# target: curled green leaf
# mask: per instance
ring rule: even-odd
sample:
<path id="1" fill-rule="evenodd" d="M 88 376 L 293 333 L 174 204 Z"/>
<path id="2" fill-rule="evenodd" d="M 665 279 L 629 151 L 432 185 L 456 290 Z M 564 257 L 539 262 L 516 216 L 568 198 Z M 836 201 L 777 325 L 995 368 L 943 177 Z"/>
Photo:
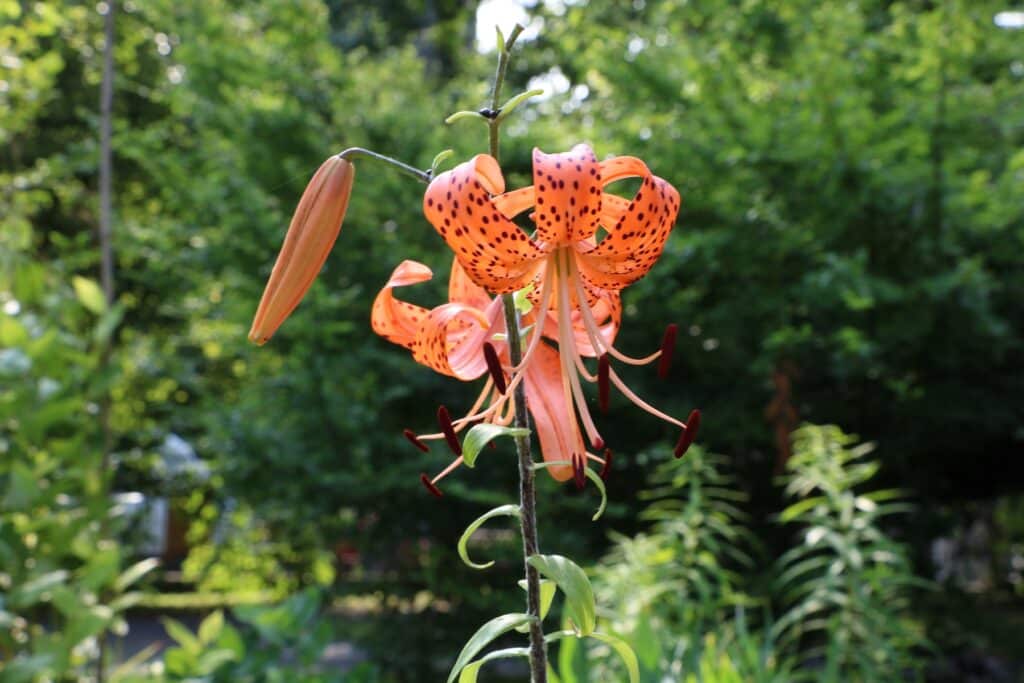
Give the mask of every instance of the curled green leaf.
<path id="1" fill-rule="evenodd" d="M 461 672 L 473 659 L 480 651 L 499 636 L 523 624 L 530 623 L 534 619 L 529 614 L 513 613 L 497 617 L 484 624 L 467 642 L 460 653 L 447 679 L 447 683 L 452 683 Z"/>
<path id="2" fill-rule="evenodd" d="M 478 518 L 469 525 L 458 541 L 457 548 L 458 553 L 463 562 L 472 568 L 477 569 L 486 569 L 493 565 L 493 561 L 482 564 L 475 563 L 469 558 L 467 546 L 468 542 L 472 536 L 484 523 L 493 518 L 501 516 L 507 516 L 519 518 L 521 514 L 519 505 L 509 504 L 492 509 Z"/>
<path id="3" fill-rule="evenodd" d="M 584 571 L 575 563 L 564 556 L 554 555 L 533 555 L 528 558 L 528 562 L 543 575 L 557 584 L 565 596 L 566 614 L 580 635 L 589 635 L 594 631 L 596 624 L 596 606 L 592 587 Z"/>
<path id="4" fill-rule="evenodd" d="M 502 121 L 517 107 L 522 103 L 533 97 L 539 96 L 544 94 L 543 89 L 531 89 L 531 90 L 520 93 L 509 99 L 500 109 L 500 113 L 496 120 Z"/>
<path id="5" fill-rule="evenodd" d="M 502 436 L 518 437 L 517 436 L 529 436 L 530 430 L 523 428 L 516 428 L 486 423 L 476 425 L 469 430 L 462 443 L 462 455 L 465 465 L 470 468 L 474 467 L 477 458 L 483 447 L 496 438 Z"/>
<path id="6" fill-rule="evenodd" d="M 583 470 L 587 477 L 593 481 L 601 496 L 601 501 L 598 508 L 591 521 L 597 521 L 603 514 L 606 508 L 607 502 L 607 494 L 604 481 L 600 478 L 599 474 L 588 467 Z M 563 460 L 561 461 L 555 461 L 536 463 L 533 464 L 533 470 L 545 469 L 554 466 L 572 466 L 573 462 Z"/>
<path id="7" fill-rule="evenodd" d="M 640 679 L 639 666 L 637 658 L 629 644 L 624 640 L 616 636 L 595 631 L 588 636 L 607 644 L 616 651 L 625 664 L 630 679 L 630 683 L 639 683 Z"/>
<path id="8" fill-rule="evenodd" d="M 529 658 L 529 648 L 509 648 L 507 649 L 499 650 L 489 653 L 480 659 L 466 665 L 462 670 L 459 676 L 459 683 L 476 683 L 479 670 L 484 664 L 490 661 L 503 658 L 522 657 Z"/>
<path id="9" fill-rule="evenodd" d="M 454 154 L 454 150 L 450 149 L 446 149 L 438 153 L 434 158 L 431 164 L 430 171 L 431 178 L 432 177 L 436 176 L 436 172 L 441 163 L 442 163 Z"/>
<path id="10" fill-rule="evenodd" d="M 454 113 L 445 119 L 445 123 L 449 125 L 461 120 L 468 118 L 473 118 L 478 119 L 486 123 L 489 123 L 489 119 L 476 111 L 463 110 Z"/>

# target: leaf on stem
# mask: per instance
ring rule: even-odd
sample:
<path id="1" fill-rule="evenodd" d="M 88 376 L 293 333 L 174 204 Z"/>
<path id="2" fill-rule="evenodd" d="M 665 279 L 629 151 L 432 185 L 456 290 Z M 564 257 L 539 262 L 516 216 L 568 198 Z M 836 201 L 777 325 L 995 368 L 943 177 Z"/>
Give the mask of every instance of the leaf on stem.
<path id="1" fill-rule="evenodd" d="M 462 456 L 467 467 L 473 468 L 478 455 L 485 446 L 494 439 L 501 436 L 515 437 L 520 436 L 529 436 L 530 429 L 509 427 L 487 423 L 482 423 L 476 425 L 469 430 L 462 443 Z"/>
<path id="2" fill-rule="evenodd" d="M 566 601 L 566 614 L 573 623 L 575 628 L 580 635 L 589 635 L 594 631 L 596 624 L 596 607 L 592 587 L 584 571 L 576 564 L 564 556 L 554 555 L 533 555 L 528 558 L 528 563 L 549 579 L 555 582 L 565 595 Z"/>
<path id="3" fill-rule="evenodd" d="M 461 672 L 484 647 L 503 634 L 533 620 L 529 614 L 519 613 L 511 613 L 494 618 L 482 626 L 467 642 L 460 653 L 447 679 L 447 683 L 452 683 Z"/>
<path id="4" fill-rule="evenodd" d="M 522 657 L 529 659 L 529 648 L 509 648 L 492 652 L 477 660 L 466 665 L 462 670 L 459 676 L 459 683 L 477 683 L 477 678 L 479 670 L 484 664 L 490 661 L 503 658 Z"/>
<path id="5" fill-rule="evenodd" d="M 501 516 L 507 516 L 519 518 L 521 515 L 520 509 L 518 505 L 508 504 L 493 509 L 482 515 L 469 525 L 458 541 L 457 547 L 458 553 L 463 562 L 472 568 L 477 569 L 485 569 L 493 566 L 494 562 L 492 561 L 482 564 L 475 563 L 469 558 L 467 547 L 468 542 L 472 536 L 484 523 L 493 518 Z"/>

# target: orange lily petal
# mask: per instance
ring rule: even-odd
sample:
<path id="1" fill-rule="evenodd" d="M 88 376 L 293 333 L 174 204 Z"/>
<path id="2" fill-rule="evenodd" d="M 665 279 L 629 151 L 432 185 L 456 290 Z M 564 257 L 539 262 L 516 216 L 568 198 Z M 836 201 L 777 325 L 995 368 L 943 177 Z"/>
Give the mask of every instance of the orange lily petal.
<path id="1" fill-rule="evenodd" d="M 557 351 L 542 342 L 525 370 L 524 384 L 527 397 L 527 405 L 533 419 L 533 426 L 539 438 L 543 459 L 548 462 L 570 460 L 572 455 L 585 453 L 585 448 L 574 415 L 570 414 L 571 406 L 567 405 L 564 398 L 561 374 L 561 365 Z M 572 465 L 561 465 L 548 468 L 549 473 L 558 481 L 566 481 L 574 475 Z"/>
<path id="2" fill-rule="evenodd" d="M 668 182 L 656 176 L 648 175 L 644 179 L 640 189 L 614 227 L 609 229 L 609 234 L 594 248 L 584 253 L 577 253 L 577 260 L 582 275 L 589 284 L 604 289 L 619 290 L 644 276 L 660 256 L 673 226 L 679 209 L 679 194 Z"/>
<path id="3" fill-rule="evenodd" d="M 471 279 L 491 292 L 508 293 L 520 289 L 534 277 L 538 262 L 545 254 L 523 231 L 494 206 L 491 195 L 504 191 L 504 181 L 496 161 L 488 155 L 479 155 L 431 181 L 424 198 L 424 214 L 446 241 Z"/>
<path id="4" fill-rule="evenodd" d="M 392 342 L 411 350 L 418 330 L 422 322 L 427 316 L 428 310 L 419 306 L 395 299 L 392 293 L 393 288 L 407 286 L 427 281 L 432 278 L 432 271 L 424 264 L 406 259 L 395 268 L 389 280 L 376 297 L 371 311 L 371 322 L 374 332 Z"/>
<path id="5" fill-rule="evenodd" d="M 482 310 L 490 304 L 492 297 L 481 287 L 471 280 L 457 259 L 453 259 L 450 272 L 448 296 L 449 301 L 466 304 Z"/>
<path id="6" fill-rule="evenodd" d="M 295 308 L 308 290 L 321 269 L 339 233 L 346 211 L 354 179 L 355 169 L 352 163 L 337 156 L 332 156 L 321 165 L 305 189 L 293 216 L 277 259 L 256 312 L 249 336 L 250 340 L 261 345 L 267 341 Z"/>
<path id="7" fill-rule="evenodd" d="M 483 344 L 488 338 L 489 323 L 485 327 L 482 312 L 473 307 L 457 303 L 448 303 L 431 309 L 418 330 L 412 349 L 414 360 L 440 373 L 463 380 L 475 379 L 488 370 L 482 351 Z"/>
<path id="8" fill-rule="evenodd" d="M 601 185 L 600 168 L 595 155 L 589 146 L 580 143 L 567 153 L 545 154 L 536 147 L 533 151 L 533 174 L 535 193 L 535 210 L 534 221 L 537 227 L 536 240 L 553 245 L 569 244 L 591 237 L 596 230 L 601 209 Z"/>

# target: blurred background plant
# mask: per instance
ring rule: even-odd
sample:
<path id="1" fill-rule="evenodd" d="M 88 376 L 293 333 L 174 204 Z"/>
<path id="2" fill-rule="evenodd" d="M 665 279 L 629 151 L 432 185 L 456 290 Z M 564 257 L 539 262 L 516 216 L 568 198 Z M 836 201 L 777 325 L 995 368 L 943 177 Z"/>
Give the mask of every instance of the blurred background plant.
<path id="1" fill-rule="evenodd" d="M 288 217 L 307 178 L 327 154 L 353 144 L 382 150 L 425 168 L 438 150 L 452 146 L 460 159 L 484 149 L 485 132 L 442 127 L 445 114 L 484 103 L 494 31 L 477 17 L 514 16 L 529 24 L 509 87 L 546 89 L 507 130 L 503 159 L 512 188 L 528 182 L 532 146 L 554 151 L 588 139 L 599 154 L 633 153 L 680 187 L 684 206 L 662 266 L 626 293 L 621 345 L 638 353 L 668 321 L 681 323 L 678 360 L 668 383 L 634 372 L 629 384 L 671 413 L 704 408 L 703 445 L 729 459 L 697 461 L 726 478 L 698 499 L 717 523 L 704 529 L 687 503 L 698 469 L 681 479 L 676 514 L 691 536 L 641 517 L 634 491 L 664 487 L 685 470 L 646 481 L 668 456 L 672 436 L 639 413 L 617 410 L 605 437 L 619 456 L 609 484 L 611 504 L 603 524 L 589 524 L 590 500 L 541 481 L 542 536 L 555 533 L 566 556 L 633 562 L 674 547 L 685 586 L 642 608 L 673 627 L 652 636 L 667 667 L 680 640 L 684 676 L 767 676 L 828 661 L 829 620 L 850 618 L 832 604 L 820 630 L 811 622 L 772 627 L 803 602 L 775 594 L 770 561 L 796 544 L 819 559 L 827 549 L 805 545 L 809 517 L 774 523 L 784 499 L 772 476 L 789 471 L 789 432 L 801 421 L 836 424 L 880 445 L 871 490 L 902 489 L 915 501 L 914 513 L 870 522 L 900 546 L 915 575 L 937 582 L 900 613 L 892 647 L 935 680 L 1014 681 L 1023 663 L 1021 395 L 1024 391 L 1024 204 L 1024 80 L 1019 33 L 994 25 L 999 0 L 912 2 L 819 0 L 663 2 L 351 2 L 347 0 L 116 1 L 114 111 L 116 302 L 104 307 L 96 297 L 98 104 L 105 3 L 0 1 L 0 601 L 0 677 L 17 674 L 28 657 L 66 649 L 28 674 L 70 680 L 93 673 L 101 635 L 125 616 L 116 578 L 145 555 L 164 557 L 141 604 L 127 613 L 128 627 L 172 606 L 192 629 L 197 610 L 282 598 L 318 586 L 335 641 L 355 642 L 381 672 L 403 681 L 446 667 L 436 654 L 492 614 L 499 577 L 482 578 L 455 559 L 453 543 L 467 522 L 514 487 L 513 467 L 477 467 L 451 485 L 439 505 L 416 488 L 418 475 L 443 461 L 410 449 L 400 430 L 432 423 L 422 398 L 467 408 L 461 387 L 418 370 L 368 330 L 369 299 L 401 258 L 414 258 L 446 272 L 444 249 L 420 214 L 420 186 L 364 163 L 343 233 L 316 287 L 272 344 L 256 351 L 244 337 Z M 138 494 L 166 515 L 162 553 L 120 529 L 151 524 L 123 514 L 109 492 Z M 496 531 L 483 540 L 511 582 L 516 573 L 514 537 Z M 885 570 L 866 560 L 861 567 L 874 595 L 894 588 L 902 560 Z M 624 604 L 618 629 L 630 636 L 642 626 Z M 418 293 L 427 304 L 443 295 L 441 277 Z M 68 591 L 33 590 L 52 571 Z M 722 548 L 682 553 L 685 537 Z M 807 571 L 797 582 L 828 581 L 827 571 Z M 910 647 L 920 627 L 935 649 Z M 117 473 L 100 471 L 105 450 Z M 860 551 L 874 540 L 847 535 Z M 98 423 L 109 404 L 109 435 Z"/>

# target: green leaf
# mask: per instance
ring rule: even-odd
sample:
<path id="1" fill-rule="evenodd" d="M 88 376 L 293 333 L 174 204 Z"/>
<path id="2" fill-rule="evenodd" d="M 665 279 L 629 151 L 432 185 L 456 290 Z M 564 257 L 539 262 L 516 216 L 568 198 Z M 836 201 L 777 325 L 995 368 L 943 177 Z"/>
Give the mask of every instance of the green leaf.
<path id="1" fill-rule="evenodd" d="M 198 654 L 202 648 L 200 642 L 192 632 L 185 626 L 181 623 L 168 617 L 165 617 L 161 620 L 168 634 L 181 646 L 182 650 L 192 655 Z"/>
<path id="2" fill-rule="evenodd" d="M 156 558 L 147 558 L 134 564 L 119 575 L 114 584 L 114 588 L 118 592 L 124 591 L 160 565 L 160 560 Z"/>
<path id="3" fill-rule="evenodd" d="M 459 677 L 459 683 L 477 683 L 478 670 L 486 663 L 495 659 L 519 657 L 529 658 L 529 648 L 509 648 L 492 652 L 477 660 L 466 665 L 462 670 Z"/>
<path id="4" fill-rule="evenodd" d="M 434 158 L 431 164 L 430 171 L 431 177 L 436 176 L 436 172 L 441 163 L 442 163 L 454 154 L 454 150 L 450 149 L 446 149 L 438 153 Z"/>
<path id="5" fill-rule="evenodd" d="M 527 315 L 532 311 L 533 305 L 528 296 L 534 291 L 535 287 L 532 281 L 524 287 L 514 292 L 513 297 L 514 306 L 521 315 Z"/>
<path id="6" fill-rule="evenodd" d="M 460 538 L 457 545 L 458 554 L 465 564 L 475 569 L 486 569 L 493 565 L 493 561 L 482 564 L 475 563 L 469 558 L 467 547 L 468 542 L 477 529 L 490 519 L 501 516 L 509 516 L 519 518 L 521 514 L 519 506 L 512 504 L 507 504 L 493 509 L 478 518 L 470 524 Z"/>
<path id="7" fill-rule="evenodd" d="M 625 663 L 630 679 L 630 683 L 639 683 L 640 679 L 639 668 L 637 658 L 629 644 L 621 638 L 612 635 L 594 631 L 588 636 L 610 645 L 616 651 Z"/>
<path id="8" fill-rule="evenodd" d="M 88 310 L 97 315 L 102 315 L 107 309 L 107 302 L 105 296 L 98 283 L 91 279 L 75 275 L 72 279 L 72 285 L 75 291 L 76 296 L 81 304 Z"/>
<path id="9" fill-rule="evenodd" d="M 529 614 L 513 613 L 497 617 L 484 624 L 467 642 L 460 653 L 447 679 L 447 683 L 452 683 L 464 668 L 482 649 L 499 636 L 523 624 L 528 623 L 533 619 Z"/>
<path id="10" fill-rule="evenodd" d="M 18 462 L 14 462 L 9 471 L 9 476 L 7 492 L 4 499 L 6 508 L 13 511 L 28 509 L 40 494 L 36 474 L 25 464 Z"/>
<path id="11" fill-rule="evenodd" d="M 523 102 L 533 97 L 543 95 L 545 90 L 539 89 L 532 89 L 521 93 L 509 99 L 501 108 L 501 112 L 497 118 L 498 122 L 504 120 L 507 116 L 510 113 Z"/>
<path id="12" fill-rule="evenodd" d="M 222 610 L 216 610 L 204 619 L 201 623 L 198 630 L 198 638 L 201 643 L 205 645 L 212 643 L 218 638 L 224 625 L 224 618 Z"/>
<path id="13" fill-rule="evenodd" d="M 497 51 L 499 55 L 505 52 L 505 38 L 500 28 L 496 24 L 495 28 L 496 34 L 496 41 Z"/>
<path id="14" fill-rule="evenodd" d="M 486 423 L 474 425 L 467 433 L 462 444 L 464 465 L 473 469 L 476 460 L 483 447 L 496 438 L 502 436 L 516 437 L 521 436 L 529 436 L 530 430 L 523 428 L 516 428 Z"/>
<path id="15" fill-rule="evenodd" d="M 9 598 L 11 606 L 15 608 L 23 608 L 48 599 L 47 594 L 67 581 L 69 574 L 66 570 L 55 570 L 41 575 L 24 583 L 12 591 Z"/>
<path id="16" fill-rule="evenodd" d="M 556 583 L 565 595 L 567 615 L 572 621 L 577 631 L 582 635 L 588 635 L 593 632 L 596 625 L 596 607 L 592 587 L 584 571 L 570 559 L 557 555 L 534 555 L 528 558 L 528 562 L 542 574 Z"/>
<path id="17" fill-rule="evenodd" d="M 593 481 L 601 496 L 601 502 L 596 512 L 592 518 L 592 521 L 597 521 L 603 514 L 606 508 L 607 502 L 607 496 L 605 484 L 598 473 L 587 467 L 583 470 L 587 477 Z M 534 463 L 533 468 L 535 471 L 555 466 L 572 465 L 571 461 L 564 460 L 560 461 L 550 461 Z"/>
<path id="18" fill-rule="evenodd" d="M 597 510 L 593 516 L 591 521 L 597 521 L 604 513 L 607 503 L 607 496 L 605 484 L 597 472 L 586 466 L 584 470 L 585 475 L 594 483 L 601 496 L 601 501 Z"/>
<path id="19" fill-rule="evenodd" d="M 545 579 L 540 579 L 540 614 L 541 620 L 545 619 L 549 611 L 557 589 L 557 585 L 552 581 Z M 524 591 L 527 590 L 527 580 L 519 580 L 518 584 Z"/>
<path id="20" fill-rule="evenodd" d="M 484 116 L 478 112 L 474 111 L 463 110 L 454 113 L 446 118 L 444 122 L 449 125 L 468 118 L 477 119 L 489 124 L 489 120 Z"/>

